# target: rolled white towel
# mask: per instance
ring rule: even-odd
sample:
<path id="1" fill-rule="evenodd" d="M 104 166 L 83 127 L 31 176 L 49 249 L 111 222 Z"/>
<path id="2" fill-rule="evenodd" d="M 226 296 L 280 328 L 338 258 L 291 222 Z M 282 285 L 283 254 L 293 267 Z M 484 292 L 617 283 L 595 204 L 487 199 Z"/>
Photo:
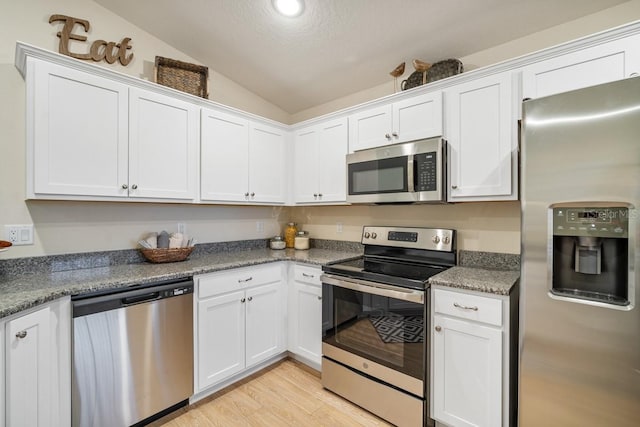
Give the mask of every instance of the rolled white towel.
<path id="1" fill-rule="evenodd" d="M 182 234 L 183 233 L 172 233 L 169 239 L 169 248 L 181 248 L 184 238 Z"/>
<path id="2" fill-rule="evenodd" d="M 145 240 L 152 249 L 158 248 L 157 247 L 157 233 L 155 232 L 151 232 L 145 239 Z"/>

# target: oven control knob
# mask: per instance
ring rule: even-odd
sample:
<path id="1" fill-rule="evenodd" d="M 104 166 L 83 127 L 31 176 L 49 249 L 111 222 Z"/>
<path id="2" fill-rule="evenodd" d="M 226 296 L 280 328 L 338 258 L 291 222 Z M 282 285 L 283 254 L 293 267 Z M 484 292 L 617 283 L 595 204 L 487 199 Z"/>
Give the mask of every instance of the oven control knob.
<path id="1" fill-rule="evenodd" d="M 377 237 L 377 235 L 374 231 L 372 234 L 371 232 L 371 237 L 374 239 L 378 238 Z"/>
<path id="2" fill-rule="evenodd" d="M 434 236 L 432 240 L 434 242 L 432 243 L 438 244 L 440 241 L 440 237 L 436 235 L 437 236 Z"/>
<path id="3" fill-rule="evenodd" d="M 442 240 L 442 241 L 444 244 L 448 244 L 450 243 L 450 239 L 449 236 L 444 236 Z"/>
<path id="4" fill-rule="evenodd" d="M 364 235 L 364 237 L 368 239 L 370 237 L 370 233 L 369 232 L 365 232 Z"/>

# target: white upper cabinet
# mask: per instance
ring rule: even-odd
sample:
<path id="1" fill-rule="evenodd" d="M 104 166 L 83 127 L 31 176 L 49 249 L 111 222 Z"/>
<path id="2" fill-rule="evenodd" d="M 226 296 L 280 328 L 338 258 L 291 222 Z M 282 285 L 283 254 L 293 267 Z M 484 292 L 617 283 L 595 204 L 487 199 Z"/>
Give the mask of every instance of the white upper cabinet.
<path id="1" fill-rule="evenodd" d="M 199 116 L 197 107 L 186 102 L 167 96 L 135 88 L 104 78 L 70 68 L 32 59 L 28 73 L 28 112 L 27 119 L 28 197 L 96 200 L 134 198 L 154 199 L 193 200 L 197 194 L 197 169 Z"/>
<path id="2" fill-rule="evenodd" d="M 164 198 L 184 200 L 193 200 L 197 196 L 199 124 L 199 108 L 195 105 L 160 94 L 136 88 L 130 88 L 129 139 L 129 195 L 133 197 L 154 198 Z"/>
<path id="3" fill-rule="evenodd" d="M 436 91 L 435 92 L 414 96 L 391 104 L 373 108 L 356 113 L 349 117 L 349 151 L 353 152 L 358 150 L 442 135 L 442 92 Z"/>
<path id="4" fill-rule="evenodd" d="M 488 76 L 450 87 L 445 92 L 445 136 L 449 145 L 449 186 L 448 201 L 511 200 L 517 199 L 517 111 L 514 90 L 517 81 L 510 71 Z"/>
<path id="5" fill-rule="evenodd" d="M 216 202 L 268 203 L 279 204 L 285 201 L 284 165 L 285 159 L 285 133 L 279 129 L 249 121 L 241 116 L 208 109 L 202 109 L 201 136 L 201 200 Z"/>
<path id="6" fill-rule="evenodd" d="M 348 145 L 347 118 L 342 118 L 325 122 L 296 132 L 294 143 L 294 203 L 299 204 L 309 204 L 342 203 L 346 202 L 346 157 Z"/>
<path id="7" fill-rule="evenodd" d="M 522 71 L 523 87 L 523 98 L 537 98 L 631 77 L 640 74 L 640 34 L 624 38 L 563 54 L 525 66 Z"/>
<path id="8" fill-rule="evenodd" d="M 128 197 L 128 192 L 121 187 L 128 184 L 128 89 L 126 85 L 69 68 L 46 62 L 30 59 L 27 74 L 27 155 L 28 162 L 27 185 L 28 198 L 35 198 L 41 195 L 56 196 L 85 196 Z"/>

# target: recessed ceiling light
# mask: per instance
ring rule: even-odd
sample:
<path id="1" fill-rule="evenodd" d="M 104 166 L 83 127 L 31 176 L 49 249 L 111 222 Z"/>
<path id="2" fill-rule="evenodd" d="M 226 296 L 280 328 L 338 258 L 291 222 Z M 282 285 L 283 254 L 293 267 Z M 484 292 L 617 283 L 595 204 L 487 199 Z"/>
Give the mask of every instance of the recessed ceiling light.
<path id="1" fill-rule="evenodd" d="M 303 0 L 273 0 L 273 4 L 276 10 L 281 14 L 287 17 L 295 17 L 300 15 L 304 9 L 304 5 Z"/>

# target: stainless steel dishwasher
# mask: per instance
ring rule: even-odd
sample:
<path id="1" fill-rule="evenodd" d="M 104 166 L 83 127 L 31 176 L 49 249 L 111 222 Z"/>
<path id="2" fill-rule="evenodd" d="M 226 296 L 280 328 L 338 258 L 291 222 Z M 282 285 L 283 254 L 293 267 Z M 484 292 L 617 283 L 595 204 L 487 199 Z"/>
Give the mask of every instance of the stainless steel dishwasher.
<path id="1" fill-rule="evenodd" d="M 77 427 L 115 427 L 145 424 L 187 404 L 193 390 L 193 280 L 179 280 L 72 297 L 73 315 L 73 337 L 72 426 Z"/>

